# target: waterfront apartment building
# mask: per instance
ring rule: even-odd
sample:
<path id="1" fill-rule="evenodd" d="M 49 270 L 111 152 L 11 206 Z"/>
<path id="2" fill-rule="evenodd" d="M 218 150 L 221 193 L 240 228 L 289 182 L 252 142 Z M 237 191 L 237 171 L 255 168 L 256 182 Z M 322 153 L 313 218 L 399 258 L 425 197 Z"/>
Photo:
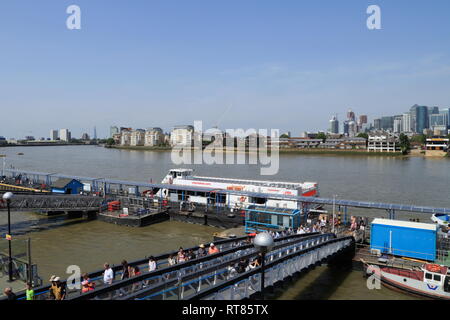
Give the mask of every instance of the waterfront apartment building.
<path id="1" fill-rule="evenodd" d="M 50 140 L 54 141 L 58 139 L 58 130 L 50 130 Z"/>
<path id="2" fill-rule="evenodd" d="M 178 146 L 193 146 L 196 136 L 194 131 L 194 127 L 191 125 L 179 125 L 181 126 L 176 126 L 172 129 L 170 137 L 170 144 L 173 146 L 177 145 Z"/>
<path id="3" fill-rule="evenodd" d="M 450 139 L 442 137 L 433 137 L 431 138 L 427 138 L 426 141 L 426 150 L 429 151 L 438 151 L 447 152 L 449 148 L 449 143 Z"/>
<path id="4" fill-rule="evenodd" d="M 121 133 L 116 133 L 118 134 L 114 134 L 112 137 L 113 141 L 114 139 L 114 144 L 119 145 L 121 144 L 121 137 L 122 137 Z"/>
<path id="5" fill-rule="evenodd" d="M 63 141 L 70 142 L 71 138 L 71 132 L 67 129 L 60 129 L 59 137 L 61 141 Z"/>
<path id="6" fill-rule="evenodd" d="M 319 148 L 328 149 L 334 149 L 355 150 L 363 150 L 367 148 L 367 141 L 365 138 L 359 137 L 344 137 L 342 138 L 327 138 L 325 142 L 320 144 Z"/>
<path id="7" fill-rule="evenodd" d="M 400 152 L 401 150 L 398 135 L 392 135 L 388 133 L 377 133 L 369 135 L 367 145 L 367 150 L 370 152 Z"/>
<path id="8" fill-rule="evenodd" d="M 301 149 L 310 148 L 318 148 L 323 141 L 322 139 L 317 139 L 298 137 L 294 137 L 290 138 L 279 138 L 279 147 L 282 148 L 297 148 Z"/>
<path id="9" fill-rule="evenodd" d="M 120 143 L 123 146 L 130 146 L 131 144 L 131 131 L 122 131 L 120 135 L 121 138 Z"/>
<path id="10" fill-rule="evenodd" d="M 130 146 L 144 146 L 145 138 L 145 130 L 141 129 L 137 129 L 131 132 L 130 141 Z"/>
<path id="11" fill-rule="evenodd" d="M 155 128 L 148 128 L 145 133 L 144 145 L 147 146 L 151 146 L 151 147 L 160 145 L 164 143 L 164 134 L 162 129 L 157 127 L 153 127 Z"/>

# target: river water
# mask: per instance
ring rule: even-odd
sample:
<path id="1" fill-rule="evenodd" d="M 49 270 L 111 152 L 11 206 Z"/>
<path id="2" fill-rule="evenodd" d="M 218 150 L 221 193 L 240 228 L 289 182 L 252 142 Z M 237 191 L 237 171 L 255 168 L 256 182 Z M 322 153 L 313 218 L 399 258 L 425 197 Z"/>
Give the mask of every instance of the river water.
<path id="1" fill-rule="evenodd" d="M 193 168 L 197 175 L 285 181 L 314 181 L 319 183 L 321 196 L 354 200 L 387 202 L 439 207 L 450 207 L 449 189 L 450 183 L 450 160 L 416 157 L 338 156 L 281 154 L 279 172 L 273 176 L 260 176 L 260 166 L 253 165 L 181 165 L 186 168 Z M 178 222 L 166 222 L 138 229 L 123 227 L 96 221 L 69 223 L 60 219 L 51 220 L 32 213 L 14 213 L 12 219 L 20 238 L 31 237 L 33 262 L 38 264 L 40 274 L 46 281 L 53 273 L 63 277 L 67 266 L 77 264 L 85 271 L 100 269 L 104 262 L 118 263 L 123 259 L 131 260 L 176 249 L 180 246 L 186 247 L 211 240 L 213 233 L 221 230 L 215 228 Z M 115 178 L 127 180 L 160 182 L 170 168 L 179 166 L 172 164 L 170 152 L 156 152 L 107 149 L 96 146 L 63 146 L 59 147 L 22 147 L 0 148 L 0 154 L 6 154 L 6 165 L 26 170 L 45 172 L 56 172 L 82 176 Z M 379 290 L 368 290 L 361 272 L 336 270 L 320 266 L 276 293 L 274 297 L 280 299 L 409 299 L 409 296 L 383 288 Z M 367 211 L 363 214 L 386 217 L 386 213 L 379 211 Z M 403 218 L 418 217 L 425 222 L 430 221 L 429 216 L 409 215 Z M 4 229 L 7 215 L 0 215 L 0 228 Z M 349 214 L 357 215 L 362 212 L 349 210 Z"/>

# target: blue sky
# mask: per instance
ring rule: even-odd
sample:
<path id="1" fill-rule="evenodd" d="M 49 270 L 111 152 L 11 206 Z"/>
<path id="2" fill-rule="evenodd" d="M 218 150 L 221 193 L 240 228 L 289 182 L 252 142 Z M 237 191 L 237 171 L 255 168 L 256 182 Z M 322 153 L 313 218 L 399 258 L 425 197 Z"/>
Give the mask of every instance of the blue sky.
<path id="1" fill-rule="evenodd" d="M 203 120 L 206 127 L 217 125 L 222 128 L 276 128 L 298 135 L 300 131 L 326 129 L 332 114 L 337 113 L 341 120 L 349 107 L 359 114 L 368 114 L 371 121 L 374 117 L 403 113 L 416 103 L 431 106 L 450 107 L 450 4 L 449 0 L 417 1 L 347 0 L 343 1 L 257 0 L 193 0 L 189 1 L 157 0 L 110 1 L 102 0 L 3 0 L 0 4 L 0 102 L 1 118 L 0 135 L 19 138 L 29 134 L 48 137 L 50 128 L 69 128 L 76 137 L 85 132 L 91 134 L 95 125 L 99 136 L 107 136 L 110 124 L 139 128 L 160 126 L 168 130 L 174 125 L 191 123 L 195 120 Z M 369 31 L 366 26 L 366 8 L 372 4 L 381 6 L 382 30 Z M 66 25 L 66 9 L 71 3 L 81 7 L 81 30 L 67 30 Z"/>

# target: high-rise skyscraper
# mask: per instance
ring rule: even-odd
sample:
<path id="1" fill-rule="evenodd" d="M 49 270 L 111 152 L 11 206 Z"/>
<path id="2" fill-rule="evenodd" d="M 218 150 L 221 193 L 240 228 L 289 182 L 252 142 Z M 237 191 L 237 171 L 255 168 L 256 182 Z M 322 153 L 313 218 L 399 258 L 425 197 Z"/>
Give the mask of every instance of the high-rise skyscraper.
<path id="1" fill-rule="evenodd" d="M 71 132 L 67 129 L 60 129 L 60 132 L 59 137 L 60 135 L 60 140 L 70 142 L 71 138 Z"/>
<path id="2" fill-rule="evenodd" d="M 401 116 L 396 116 L 394 117 L 393 128 L 393 132 L 395 133 L 399 133 L 403 132 L 403 117 Z"/>
<path id="3" fill-rule="evenodd" d="M 367 115 L 360 115 L 359 117 L 359 121 L 358 125 L 360 126 L 364 126 L 363 125 L 368 123 L 368 120 Z"/>
<path id="4" fill-rule="evenodd" d="M 339 132 L 339 121 L 337 120 L 337 116 L 333 116 L 333 117 L 330 121 L 330 133 L 334 134 L 338 134 Z"/>
<path id="5" fill-rule="evenodd" d="M 429 128 L 429 124 L 428 109 L 426 106 L 419 106 L 415 109 L 416 113 L 416 132 L 420 134 L 424 134 L 424 130 Z"/>
<path id="6" fill-rule="evenodd" d="M 385 116 L 380 119 L 380 125 L 382 130 L 386 130 L 387 131 L 391 130 L 392 132 L 394 125 L 394 117 L 392 116 Z"/>
<path id="7" fill-rule="evenodd" d="M 94 126 L 93 137 L 94 141 L 95 140 L 97 139 L 97 135 L 96 126 Z"/>
<path id="8" fill-rule="evenodd" d="M 430 114 L 429 117 L 429 125 L 430 129 L 434 130 L 436 126 L 437 127 L 443 127 L 448 128 L 449 121 L 448 114 L 448 110 L 449 109 L 445 110 L 446 109 L 442 110 L 437 114 Z"/>
<path id="9" fill-rule="evenodd" d="M 407 112 L 402 115 L 402 131 L 405 132 L 409 133 L 413 132 L 412 128 L 411 113 Z"/>
<path id="10" fill-rule="evenodd" d="M 357 130 L 357 125 L 355 121 L 348 121 L 348 135 L 349 137 L 353 137 L 356 136 Z"/>
<path id="11" fill-rule="evenodd" d="M 349 134 L 349 121 L 344 121 L 343 124 L 343 131 L 344 135 L 348 136 Z"/>
<path id="12" fill-rule="evenodd" d="M 350 108 L 347 113 L 347 120 L 350 121 L 354 121 L 356 120 L 355 115 L 355 114 Z"/>
<path id="13" fill-rule="evenodd" d="M 374 129 L 377 130 L 381 130 L 381 119 L 377 118 L 378 119 L 374 119 Z"/>
<path id="14" fill-rule="evenodd" d="M 116 126 L 111 126 L 110 129 L 110 137 L 111 139 L 114 135 L 119 133 L 119 128 Z"/>
<path id="15" fill-rule="evenodd" d="M 50 130 L 50 140 L 53 140 L 54 141 L 58 139 L 58 131 L 56 130 Z"/>
<path id="16" fill-rule="evenodd" d="M 419 106 L 419 105 L 416 104 L 410 108 L 411 122 L 411 128 L 412 132 L 417 132 L 416 129 L 417 129 L 416 122 L 417 122 L 416 115 L 416 111 Z"/>

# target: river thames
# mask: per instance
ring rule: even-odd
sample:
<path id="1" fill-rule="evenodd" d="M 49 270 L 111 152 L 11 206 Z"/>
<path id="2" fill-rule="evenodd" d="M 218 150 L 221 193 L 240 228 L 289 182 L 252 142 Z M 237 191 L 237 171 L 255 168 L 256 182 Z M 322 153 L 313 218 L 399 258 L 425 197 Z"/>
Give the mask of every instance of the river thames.
<path id="1" fill-rule="evenodd" d="M 280 154 L 280 168 L 278 174 L 271 176 L 260 176 L 260 167 L 256 165 L 181 165 L 186 168 L 193 168 L 197 175 L 285 181 L 313 181 L 319 183 L 321 197 L 336 196 L 343 199 L 411 204 L 423 206 L 450 207 L 449 189 L 450 183 L 450 160 L 418 157 L 337 156 Z M 138 229 L 123 227 L 96 221 L 69 223 L 62 218 L 51 220 L 32 213 L 14 213 L 12 218 L 13 224 L 19 231 L 17 237 L 31 238 L 33 262 L 38 264 L 39 273 L 45 282 L 53 273 L 65 278 L 65 267 L 74 264 L 79 265 L 84 272 L 100 269 L 105 262 L 117 265 L 123 258 L 128 261 L 177 249 L 181 246 L 186 247 L 211 240 L 213 233 L 221 230 L 212 227 L 176 222 L 166 222 Z M 170 152 L 139 151 L 108 149 L 96 146 L 62 146 L 58 147 L 22 147 L 0 148 L 0 154 L 6 154 L 6 166 L 42 172 L 55 172 L 83 176 L 113 178 L 127 180 L 160 182 L 170 168 L 179 167 L 172 164 Z M 274 299 L 410 299 L 409 296 L 386 289 L 376 290 L 367 289 L 362 273 L 357 271 L 331 269 L 322 265 L 283 289 L 275 292 Z M 0 215 L 0 225 L 3 234 L 6 221 L 6 215 Z M 384 212 L 370 211 L 371 216 L 386 216 Z M 417 216 L 424 222 L 431 222 L 428 216 Z M 358 211 L 348 211 L 353 215 L 358 215 Z"/>

